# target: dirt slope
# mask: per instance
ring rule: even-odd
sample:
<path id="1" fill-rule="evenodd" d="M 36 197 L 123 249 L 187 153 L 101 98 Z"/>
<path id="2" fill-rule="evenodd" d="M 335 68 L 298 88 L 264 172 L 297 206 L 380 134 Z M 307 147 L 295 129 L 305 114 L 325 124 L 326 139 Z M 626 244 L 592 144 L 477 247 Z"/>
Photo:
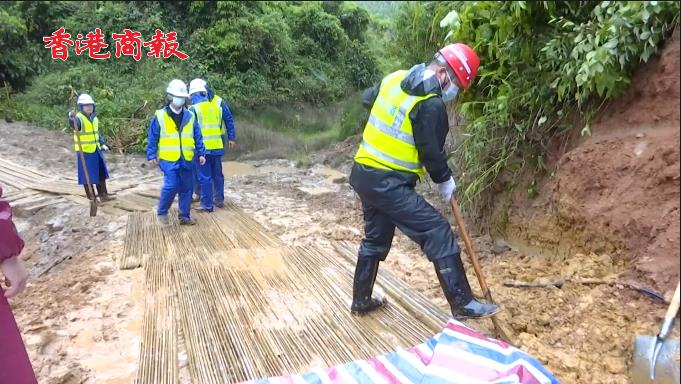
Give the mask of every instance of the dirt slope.
<path id="1" fill-rule="evenodd" d="M 679 274 L 679 36 L 677 30 L 661 53 L 639 68 L 633 78 L 630 88 L 624 96 L 607 107 L 591 125 L 592 136 L 574 138 L 568 151 L 559 156 L 553 176 L 542 182 L 538 198 L 530 199 L 521 190 L 514 198 L 514 203 L 509 213 L 508 233 L 517 240 L 549 248 L 564 255 L 577 251 L 611 252 L 631 262 L 625 277 L 643 281 L 667 292 L 675 287 Z"/>

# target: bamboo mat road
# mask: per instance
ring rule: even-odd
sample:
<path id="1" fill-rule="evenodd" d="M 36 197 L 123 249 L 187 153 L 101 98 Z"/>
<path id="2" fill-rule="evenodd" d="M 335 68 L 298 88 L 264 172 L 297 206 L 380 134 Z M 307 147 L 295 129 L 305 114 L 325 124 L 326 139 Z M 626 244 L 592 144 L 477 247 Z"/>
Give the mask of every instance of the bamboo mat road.
<path id="1" fill-rule="evenodd" d="M 441 330 L 448 318 L 445 313 L 386 270 L 379 270 L 377 286 L 388 297 L 389 305 L 369 316 L 358 318 L 349 315 L 356 250 L 353 245 L 340 243 L 332 249 L 289 247 L 232 203 L 210 214 L 196 212 L 197 226 L 161 225 L 154 213 L 161 178 L 155 174 L 134 180 L 120 178 L 110 183 L 109 190 L 117 193 L 117 199 L 100 207 L 101 212 L 116 215 L 128 215 L 124 250 L 115 261 L 120 269 L 145 268 L 145 309 L 137 384 L 179 383 L 181 374 L 179 354 L 186 351 L 188 371 L 193 383 L 233 383 L 323 368 L 419 344 Z M 0 182 L 14 208 L 26 214 L 56 203 L 71 201 L 87 207 L 88 201 L 75 181 L 64 176 L 47 174 L 6 160 L 0 160 Z M 171 222 L 177 223 L 177 213 L 171 210 Z"/>
<path id="2" fill-rule="evenodd" d="M 90 206 L 82 186 L 78 185 L 76 180 L 63 175 L 51 174 L 4 159 L 0 159 L 0 184 L 3 188 L 3 197 L 9 200 L 17 214 L 26 216 L 48 206 L 70 201 L 83 205 L 85 210 Z M 123 216 L 135 211 L 150 211 L 156 205 L 162 177 L 157 174 L 140 176 L 130 175 L 123 175 L 107 182 L 108 193 L 116 194 L 117 199 L 110 202 L 100 203 L 101 211 L 111 215 Z"/>
<path id="3" fill-rule="evenodd" d="M 340 243 L 333 249 L 288 247 L 232 203 L 211 214 L 196 213 L 197 226 L 185 227 L 174 224 L 163 226 L 152 213 L 134 213 L 129 216 L 124 252 L 116 260 L 120 268 L 144 267 L 146 279 L 145 313 L 137 383 L 178 383 L 179 377 L 178 352 L 186 348 L 188 369 L 193 383 L 233 383 L 317 369 L 373 356 L 419 344 L 441 330 L 448 318 L 445 313 L 386 270 L 380 270 L 377 284 L 389 299 L 389 305 L 371 315 L 359 318 L 350 315 L 354 250 L 352 245 Z M 171 222 L 176 222 L 176 213 L 172 211 Z"/>

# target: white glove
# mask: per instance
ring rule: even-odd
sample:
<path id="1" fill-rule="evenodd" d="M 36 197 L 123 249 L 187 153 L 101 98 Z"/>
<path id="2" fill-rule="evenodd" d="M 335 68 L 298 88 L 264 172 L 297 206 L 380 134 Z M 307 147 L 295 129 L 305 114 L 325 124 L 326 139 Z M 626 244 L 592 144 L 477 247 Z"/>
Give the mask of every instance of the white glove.
<path id="1" fill-rule="evenodd" d="M 437 184 L 438 188 L 439 191 L 442 197 L 446 202 L 450 201 L 453 194 L 456 190 L 456 185 L 454 180 L 451 176 L 450 179 L 442 183 Z"/>
<path id="2" fill-rule="evenodd" d="M 108 146 L 104 144 L 101 146 L 102 150 L 107 151 L 109 151 L 110 150 Z"/>

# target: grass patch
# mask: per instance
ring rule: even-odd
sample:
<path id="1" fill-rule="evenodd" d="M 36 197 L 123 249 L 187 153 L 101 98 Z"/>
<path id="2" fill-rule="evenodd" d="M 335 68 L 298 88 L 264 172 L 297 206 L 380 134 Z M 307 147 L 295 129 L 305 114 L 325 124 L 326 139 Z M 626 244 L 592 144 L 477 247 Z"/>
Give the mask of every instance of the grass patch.
<path id="1" fill-rule="evenodd" d="M 361 105 L 359 93 L 355 93 L 340 102 L 321 107 L 312 107 L 308 105 L 292 105 L 285 108 L 272 106 L 251 110 L 235 109 L 234 114 L 237 135 L 238 149 L 229 153 L 228 157 L 234 159 L 238 158 L 247 159 L 285 158 L 295 161 L 302 166 L 310 165 L 309 154 L 322 149 L 334 143 L 344 140 L 349 136 L 360 132 L 366 119 L 367 113 Z"/>

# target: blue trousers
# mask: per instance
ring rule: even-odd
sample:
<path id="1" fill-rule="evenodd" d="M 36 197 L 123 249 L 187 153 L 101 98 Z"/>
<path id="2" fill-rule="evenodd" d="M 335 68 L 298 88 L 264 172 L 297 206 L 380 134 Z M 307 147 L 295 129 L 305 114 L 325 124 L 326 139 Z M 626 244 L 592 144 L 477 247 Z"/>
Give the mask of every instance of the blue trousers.
<path id="1" fill-rule="evenodd" d="M 181 219 L 190 219 L 190 214 L 193 176 L 191 169 L 181 167 L 162 169 L 164 173 L 164 178 L 157 211 L 158 215 L 166 215 L 174 200 L 176 195 L 179 195 L 178 203 L 179 207 L 179 215 Z"/>
<path id="2" fill-rule="evenodd" d="M 201 193 L 201 187 L 199 179 L 199 174 L 198 167 L 199 167 L 198 163 L 195 163 L 195 165 L 193 169 L 193 193 L 200 197 Z"/>
<path id="3" fill-rule="evenodd" d="M 213 208 L 213 204 L 222 205 L 224 202 L 224 177 L 222 169 L 222 156 L 218 155 L 206 155 L 206 161 L 204 165 L 200 165 L 196 163 L 197 174 L 200 187 L 200 203 L 202 208 L 211 209 Z"/>

